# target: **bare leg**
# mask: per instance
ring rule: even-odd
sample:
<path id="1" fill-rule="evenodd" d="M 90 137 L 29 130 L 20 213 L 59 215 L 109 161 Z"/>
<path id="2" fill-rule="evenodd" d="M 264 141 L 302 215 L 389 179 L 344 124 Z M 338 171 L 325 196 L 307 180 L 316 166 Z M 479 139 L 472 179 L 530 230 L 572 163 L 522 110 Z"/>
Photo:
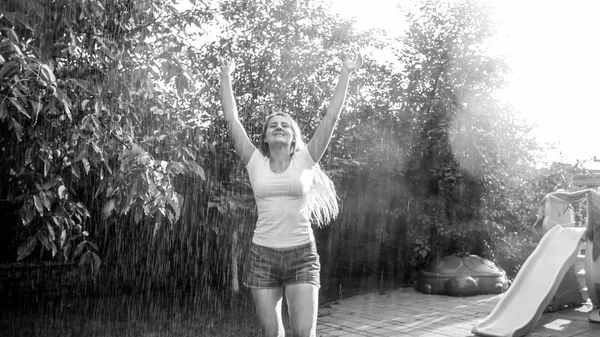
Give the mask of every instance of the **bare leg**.
<path id="1" fill-rule="evenodd" d="M 280 286 L 279 288 L 263 289 L 252 289 L 253 296 L 256 310 L 262 329 L 263 335 L 265 337 L 285 337 L 285 332 L 282 320 L 282 315 L 281 311 L 283 294 L 283 290 Z"/>
<path id="2" fill-rule="evenodd" d="M 318 307 L 318 302 L 319 288 L 313 284 L 303 283 L 286 286 L 285 291 L 290 319 L 291 328 L 293 337 L 316 337 L 316 331 Z"/>

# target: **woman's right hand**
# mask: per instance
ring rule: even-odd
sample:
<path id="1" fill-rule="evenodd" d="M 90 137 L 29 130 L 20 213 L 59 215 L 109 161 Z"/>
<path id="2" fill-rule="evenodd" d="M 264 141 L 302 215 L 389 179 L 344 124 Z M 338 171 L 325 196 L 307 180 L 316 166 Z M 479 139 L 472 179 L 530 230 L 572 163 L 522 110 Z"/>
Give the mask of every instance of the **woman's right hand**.
<path id="1" fill-rule="evenodd" d="M 233 72 L 235 68 L 235 62 L 231 59 L 227 59 L 223 58 L 222 60 L 221 58 L 221 73 L 224 75 L 231 75 Z"/>
<path id="2" fill-rule="evenodd" d="M 362 57 L 360 53 L 359 53 L 354 54 L 346 55 L 348 54 L 342 54 L 343 66 L 343 68 L 347 69 L 350 73 L 351 72 L 359 68 L 362 64 Z"/>

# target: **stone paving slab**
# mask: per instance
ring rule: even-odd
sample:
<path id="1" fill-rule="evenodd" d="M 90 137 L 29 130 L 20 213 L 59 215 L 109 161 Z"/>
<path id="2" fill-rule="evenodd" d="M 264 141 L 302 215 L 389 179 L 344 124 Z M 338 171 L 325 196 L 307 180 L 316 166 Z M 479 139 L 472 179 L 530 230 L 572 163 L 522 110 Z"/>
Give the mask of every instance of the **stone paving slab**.
<path id="1" fill-rule="evenodd" d="M 342 336 L 346 337 L 361 336 L 436 337 L 472 337 L 471 329 L 475 323 L 484 318 L 490 313 L 502 295 L 483 295 L 467 297 L 458 297 L 422 294 L 411 288 L 395 290 L 381 294 L 375 293 L 361 295 L 338 301 L 325 306 L 319 311 L 317 336 L 322 337 Z M 570 308 L 551 313 L 544 313 L 534 328 L 527 336 L 533 337 L 600 337 L 600 325 L 588 322 L 588 314 L 592 307 L 589 301 L 579 308 Z"/>

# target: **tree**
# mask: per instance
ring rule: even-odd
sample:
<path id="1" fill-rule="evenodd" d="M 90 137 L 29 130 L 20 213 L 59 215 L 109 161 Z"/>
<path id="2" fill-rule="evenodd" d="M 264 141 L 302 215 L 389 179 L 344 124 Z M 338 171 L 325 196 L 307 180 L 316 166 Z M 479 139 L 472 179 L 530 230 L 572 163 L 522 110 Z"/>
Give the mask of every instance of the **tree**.
<path id="1" fill-rule="evenodd" d="M 163 95 L 172 102 L 174 89 L 181 93 L 190 87 L 184 79 L 189 75 L 179 63 L 169 61 L 169 56 L 154 58 L 153 68 L 147 66 L 149 40 L 167 40 L 165 33 L 172 26 L 159 19 L 170 16 L 182 29 L 186 23 L 199 24 L 199 19 L 189 19 L 202 11 L 202 6 L 182 15 L 172 3 L 111 1 L 103 3 L 65 0 L 49 3 L 42 1 L 6 1 L 2 6 L 3 47 L 2 82 L 2 126 L 7 132 L 3 133 L 3 154 L 9 159 L 2 167 L 3 197 L 20 205 L 24 240 L 18 251 L 18 261 L 27 258 L 39 243 L 55 257 L 67 262 L 80 257 L 79 264 L 90 264 L 96 274 L 100 264 L 97 245 L 86 239 L 90 232 L 82 227 L 107 220 L 115 222 L 129 215 L 136 224 L 145 216 L 158 226 L 164 219 L 172 224 L 179 218 L 182 199 L 173 189 L 173 177 L 183 172 L 204 176 L 188 146 L 181 146 L 165 160 L 158 160 L 158 146 L 144 151 L 151 142 L 146 135 L 151 134 L 162 140 L 165 136 L 151 131 L 141 122 L 164 112 L 157 104 L 166 104 Z M 190 117 L 185 115 L 171 123 L 173 129 L 191 128 L 187 123 Z M 172 44 L 163 44 L 166 48 L 181 47 L 183 42 L 170 40 Z M 168 88 L 173 82 L 175 88 L 171 90 L 154 90 L 158 84 Z M 149 72 L 155 72 L 155 83 L 148 76 Z M 188 21 L 179 19 L 186 14 Z"/>
<path id="2" fill-rule="evenodd" d="M 502 105 L 494 96 L 495 91 L 502 88 L 506 67 L 501 59 L 490 54 L 487 49 L 492 41 L 494 31 L 488 8 L 483 3 L 475 1 L 453 2 L 424 1 L 416 12 L 409 12 L 408 19 L 411 24 L 398 57 L 404 64 L 403 99 L 406 103 L 404 113 L 413 120 L 411 156 L 405 174 L 409 177 L 413 195 L 421 203 L 412 215 L 409 242 L 415 242 L 413 263 L 418 266 L 444 254 L 466 252 L 492 257 L 495 243 L 504 240 L 505 232 L 523 229 L 527 224 L 514 217 L 516 191 L 525 183 L 523 173 L 532 169 L 536 146 L 528 137 L 528 129 L 509 106 Z"/>

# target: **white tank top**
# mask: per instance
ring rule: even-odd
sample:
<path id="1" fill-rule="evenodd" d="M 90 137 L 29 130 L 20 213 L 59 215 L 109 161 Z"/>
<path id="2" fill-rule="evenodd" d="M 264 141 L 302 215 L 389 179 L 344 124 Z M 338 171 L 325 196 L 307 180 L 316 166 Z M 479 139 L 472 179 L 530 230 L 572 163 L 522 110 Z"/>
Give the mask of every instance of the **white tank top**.
<path id="1" fill-rule="evenodd" d="M 310 221 L 310 213 L 308 207 L 308 198 L 313 182 L 315 163 L 306 147 L 293 155 L 289 167 L 281 173 L 274 173 L 270 168 L 268 157 L 262 155 L 259 150 L 255 150 L 246 168 L 248 172 L 258 210 L 258 217 L 253 237 L 253 243 L 262 246 L 274 248 L 286 248 L 298 246 L 315 241 Z"/>

